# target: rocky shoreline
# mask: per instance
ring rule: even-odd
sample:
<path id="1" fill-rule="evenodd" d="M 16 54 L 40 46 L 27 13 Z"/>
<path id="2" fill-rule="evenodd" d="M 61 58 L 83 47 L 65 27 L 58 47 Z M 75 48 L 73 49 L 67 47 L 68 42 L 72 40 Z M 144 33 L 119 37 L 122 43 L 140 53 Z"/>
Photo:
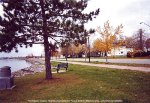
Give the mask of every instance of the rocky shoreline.
<path id="1" fill-rule="evenodd" d="M 12 76 L 16 77 L 20 77 L 30 74 L 38 73 L 39 72 L 43 72 L 45 69 L 44 64 L 44 60 L 42 59 L 35 58 L 31 58 L 29 59 L 25 59 L 26 61 L 31 63 L 31 66 L 26 68 L 24 68 L 15 72 L 12 72 Z"/>

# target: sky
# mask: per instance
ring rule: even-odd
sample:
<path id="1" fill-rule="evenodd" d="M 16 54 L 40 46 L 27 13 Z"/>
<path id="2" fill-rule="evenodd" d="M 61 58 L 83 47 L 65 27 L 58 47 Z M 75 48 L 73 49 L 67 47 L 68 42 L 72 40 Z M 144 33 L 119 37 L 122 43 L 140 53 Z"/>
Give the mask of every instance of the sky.
<path id="1" fill-rule="evenodd" d="M 134 33 L 139 29 L 141 28 L 145 29 L 145 32 L 150 32 L 150 27 L 148 27 L 142 24 L 140 24 L 140 22 L 144 22 L 148 24 L 150 24 L 150 0 L 90 0 L 89 3 L 87 10 L 87 11 L 94 10 L 97 8 L 100 8 L 100 12 L 99 16 L 96 19 L 89 23 L 87 27 L 92 27 L 96 28 L 98 26 L 103 27 L 104 21 L 105 23 L 108 19 L 110 23 L 113 27 L 119 26 L 117 25 L 123 24 L 124 27 L 123 32 L 124 32 L 123 34 L 127 36 L 131 36 Z"/>
<path id="2" fill-rule="evenodd" d="M 150 25 L 150 0 L 89 0 L 88 5 L 85 11 L 86 12 L 93 11 L 97 9 L 98 8 L 100 8 L 100 12 L 96 19 L 92 19 L 94 20 L 87 23 L 85 27 L 88 29 L 92 28 L 94 29 L 98 27 L 98 26 L 103 27 L 104 21 L 105 23 L 108 19 L 110 23 L 113 27 L 115 27 L 121 24 L 124 26 L 123 31 L 123 35 L 127 36 L 131 36 L 135 33 L 141 28 L 144 29 L 145 33 L 149 33 L 150 35 L 150 27 L 147 26 L 143 24 L 140 24 L 140 22 L 143 22 L 149 25 Z M 0 53 L 0 57 L 5 56 L 24 56 L 29 55 L 33 53 L 35 55 L 39 55 L 43 54 L 43 47 L 40 46 L 42 45 L 34 45 L 33 48 L 25 49 L 26 48 L 21 48 L 18 53 L 13 52 L 8 54 L 4 53 Z M 91 35 L 90 39 L 96 39 L 98 36 L 98 34 L 96 33 L 92 35 Z M 0 5 L 0 16 L 2 13 L 2 8 Z"/>

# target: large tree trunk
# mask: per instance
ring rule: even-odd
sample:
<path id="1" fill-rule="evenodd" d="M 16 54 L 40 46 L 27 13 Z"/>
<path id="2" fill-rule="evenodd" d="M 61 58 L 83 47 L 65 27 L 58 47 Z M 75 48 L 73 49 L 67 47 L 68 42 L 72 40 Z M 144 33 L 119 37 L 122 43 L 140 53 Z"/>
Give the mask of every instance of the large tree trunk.
<path id="1" fill-rule="evenodd" d="M 67 44 L 66 54 L 65 55 L 66 61 L 68 61 L 68 46 Z"/>
<path id="2" fill-rule="evenodd" d="M 65 56 L 66 61 L 67 61 L 68 55 L 66 53 Z"/>
<path id="3" fill-rule="evenodd" d="M 46 71 L 45 79 L 47 80 L 52 79 L 51 67 L 50 58 L 51 56 L 49 50 L 50 52 L 48 39 L 47 30 L 47 23 L 45 13 L 44 7 L 44 3 L 43 0 L 40 0 L 41 7 L 42 11 L 43 25 L 43 30 L 44 36 L 43 34 L 44 40 L 44 44 L 45 58 L 45 73 Z"/>
<path id="4" fill-rule="evenodd" d="M 50 58 L 51 56 L 49 51 L 50 51 L 49 47 L 48 38 L 46 39 L 44 36 L 44 43 L 45 57 L 45 73 L 46 71 L 45 79 L 47 80 L 52 79 L 51 67 Z"/>
<path id="5" fill-rule="evenodd" d="M 108 55 L 107 51 L 105 51 L 105 55 L 106 63 L 108 63 Z"/>

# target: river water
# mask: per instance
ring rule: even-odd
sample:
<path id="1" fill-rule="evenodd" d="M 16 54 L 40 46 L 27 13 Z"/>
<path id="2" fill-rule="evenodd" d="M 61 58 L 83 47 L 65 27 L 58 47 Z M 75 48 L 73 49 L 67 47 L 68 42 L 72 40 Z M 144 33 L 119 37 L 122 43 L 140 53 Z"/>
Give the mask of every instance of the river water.
<path id="1" fill-rule="evenodd" d="M 0 60 L 0 68 L 4 66 L 10 66 L 11 68 L 12 73 L 13 72 L 30 66 L 32 65 L 30 63 L 25 61 L 26 60 L 12 59 L 2 59 L 4 60 Z"/>

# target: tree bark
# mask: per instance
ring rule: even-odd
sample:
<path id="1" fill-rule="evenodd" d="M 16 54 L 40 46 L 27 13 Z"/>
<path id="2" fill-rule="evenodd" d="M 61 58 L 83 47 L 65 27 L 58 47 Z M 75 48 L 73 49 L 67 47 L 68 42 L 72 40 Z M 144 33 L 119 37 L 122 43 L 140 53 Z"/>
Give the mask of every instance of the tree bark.
<path id="1" fill-rule="evenodd" d="M 52 79 L 51 66 L 51 64 L 50 61 L 51 63 L 50 58 L 51 56 L 49 51 L 49 47 L 48 38 L 46 37 L 44 37 L 44 44 L 45 58 L 45 73 L 46 71 L 45 79 L 47 80 Z"/>
<path id="2" fill-rule="evenodd" d="M 106 65 L 108 62 L 108 55 L 107 57 L 108 54 L 106 50 L 105 53 Z"/>
<path id="3" fill-rule="evenodd" d="M 52 79 L 51 67 L 50 58 L 51 56 L 49 51 L 50 51 L 48 38 L 47 31 L 47 23 L 45 13 L 44 7 L 44 3 L 43 0 L 40 0 L 41 7 L 42 11 L 43 25 L 43 29 L 44 37 L 43 35 L 44 39 L 44 44 L 45 58 L 45 73 L 46 71 L 45 79 L 47 80 Z"/>

